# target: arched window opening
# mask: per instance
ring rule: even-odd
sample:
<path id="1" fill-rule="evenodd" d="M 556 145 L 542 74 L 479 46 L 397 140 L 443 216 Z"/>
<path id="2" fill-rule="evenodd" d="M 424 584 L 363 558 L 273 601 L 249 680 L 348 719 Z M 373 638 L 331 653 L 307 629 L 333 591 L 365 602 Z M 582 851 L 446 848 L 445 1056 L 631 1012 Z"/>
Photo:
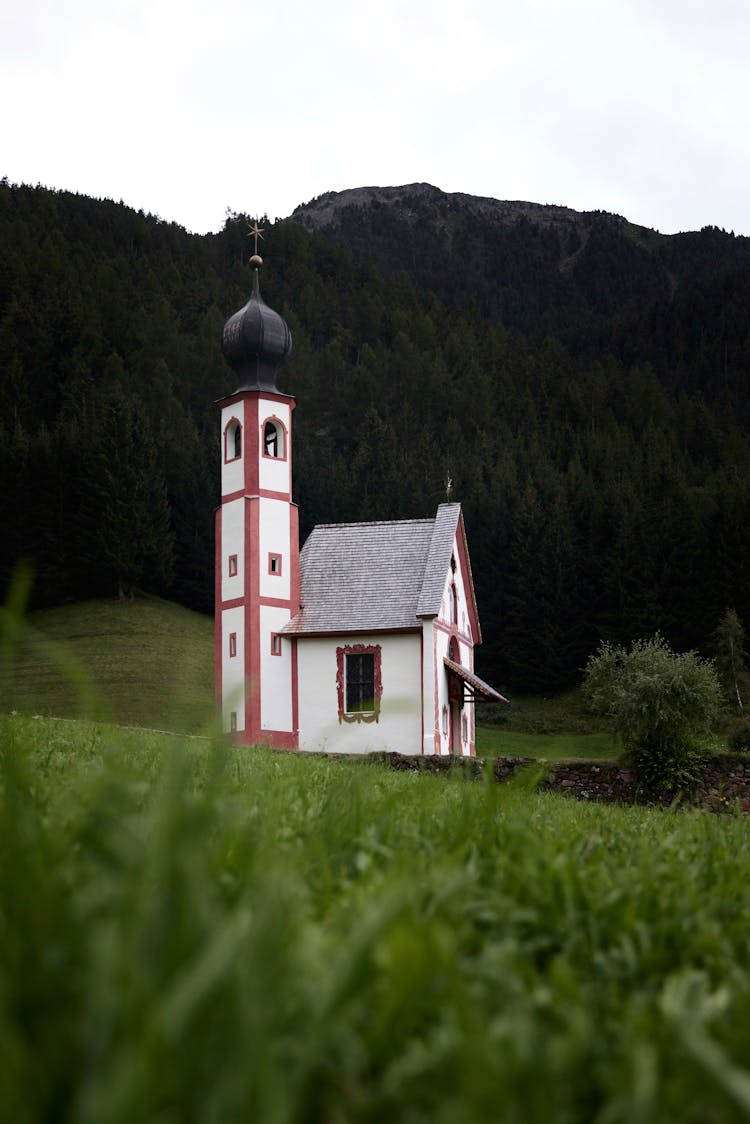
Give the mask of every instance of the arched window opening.
<path id="1" fill-rule="evenodd" d="M 451 584 L 451 623 L 458 624 L 458 599 L 457 590 L 455 584 Z"/>
<path id="2" fill-rule="evenodd" d="M 229 421 L 224 431 L 224 455 L 225 463 L 240 458 L 242 454 L 242 426 L 236 417 Z"/>
<path id="3" fill-rule="evenodd" d="M 454 575 L 456 572 L 457 566 L 455 556 L 456 555 L 452 554 L 450 564 L 451 570 Z"/>
<path id="4" fill-rule="evenodd" d="M 456 663 L 460 663 L 460 659 L 457 642 L 454 637 L 451 637 L 449 644 L 448 657 L 450 660 Z"/>
<path id="5" fill-rule="evenodd" d="M 264 426 L 264 436 L 263 447 L 265 456 L 284 459 L 284 443 L 283 430 L 281 426 L 275 422 L 268 420 Z"/>

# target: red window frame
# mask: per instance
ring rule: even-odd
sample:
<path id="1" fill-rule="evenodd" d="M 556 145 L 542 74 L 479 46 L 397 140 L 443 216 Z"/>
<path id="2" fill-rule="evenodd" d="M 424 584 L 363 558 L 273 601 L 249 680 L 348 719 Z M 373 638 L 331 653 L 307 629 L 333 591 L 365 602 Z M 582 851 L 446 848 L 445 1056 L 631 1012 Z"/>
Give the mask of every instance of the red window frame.
<path id="1" fill-rule="evenodd" d="M 229 633 L 229 657 L 232 658 L 236 657 L 237 653 L 237 637 L 236 633 Z"/>
<path id="2" fill-rule="evenodd" d="M 377 644 L 373 645 L 356 644 L 336 647 L 336 658 L 337 662 L 336 681 L 339 723 L 370 723 L 379 721 L 382 695 L 382 653 L 381 646 Z M 346 655 L 372 654 L 374 658 L 374 694 L 372 711 L 366 711 L 346 712 Z"/>
<path id="3" fill-rule="evenodd" d="M 268 574 L 274 576 L 282 576 L 282 555 L 277 553 L 269 552 L 268 557 Z M 273 568 L 274 561 L 277 563 L 276 568 Z"/>
<path id="4" fill-rule="evenodd" d="M 235 553 L 228 556 L 228 576 L 231 577 L 237 576 L 238 570 L 238 557 Z"/>
<path id="5" fill-rule="evenodd" d="M 282 652 L 282 639 L 280 634 L 271 632 L 271 644 L 270 651 L 272 656 L 281 656 Z"/>

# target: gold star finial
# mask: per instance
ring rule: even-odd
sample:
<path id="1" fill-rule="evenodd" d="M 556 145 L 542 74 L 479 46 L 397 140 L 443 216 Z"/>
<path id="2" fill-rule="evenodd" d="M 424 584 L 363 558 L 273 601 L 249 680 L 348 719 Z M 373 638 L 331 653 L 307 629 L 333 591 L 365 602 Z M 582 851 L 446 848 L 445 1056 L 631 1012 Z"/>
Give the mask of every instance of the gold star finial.
<path id="1" fill-rule="evenodd" d="M 264 240 L 263 237 L 263 232 L 265 228 L 260 228 L 258 225 L 257 220 L 255 220 L 248 233 L 254 240 L 254 255 L 258 255 L 258 239 Z"/>

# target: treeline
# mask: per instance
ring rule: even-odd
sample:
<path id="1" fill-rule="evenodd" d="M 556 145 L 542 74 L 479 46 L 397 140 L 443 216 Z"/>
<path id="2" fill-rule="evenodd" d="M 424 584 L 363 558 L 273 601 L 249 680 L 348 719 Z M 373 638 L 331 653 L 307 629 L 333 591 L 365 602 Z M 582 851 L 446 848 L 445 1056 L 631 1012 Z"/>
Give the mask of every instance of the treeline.
<path id="1" fill-rule="evenodd" d="M 299 400 L 295 416 L 295 480 L 304 535 L 315 522 L 426 515 L 449 494 L 464 504 L 485 642 L 477 666 L 509 690 L 553 691 L 572 683 L 600 638 L 624 642 L 660 628 L 674 646 L 707 649 L 714 628 L 728 604 L 750 623 L 750 446 L 739 391 L 748 372 L 740 356 L 750 337 L 747 309 L 733 307 L 731 358 L 714 365 L 707 356 L 722 352 L 715 320 L 705 323 L 697 343 L 669 335 L 670 348 L 680 350 L 680 371 L 653 361 L 665 338 L 669 306 L 660 304 L 636 320 L 649 363 L 621 353 L 614 337 L 633 337 L 612 321 L 613 354 L 593 358 L 553 339 L 531 344 L 482 313 L 470 290 L 457 302 L 418 288 L 404 272 L 388 277 L 350 249 L 289 221 L 267 224 L 262 287 L 265 299 L 289 320 L 295 350 L 279 381 Z M 0 514 L 3 524 L 2 576 L 6 582 L 20 557 L 34 561 L 38 604 L 145 589 L 210 612 L 213 587 L 213 511 L 218 499 L 219 435 L 215 400 L 235 386 L 218 347 L 222 324 L 250 295 L 245 216 L 229 215 L 221 234 L 200 237 L 119 204 L 5 184 L 0 187 Z M 719 290 L 706 295 L 723 309 Z"/>

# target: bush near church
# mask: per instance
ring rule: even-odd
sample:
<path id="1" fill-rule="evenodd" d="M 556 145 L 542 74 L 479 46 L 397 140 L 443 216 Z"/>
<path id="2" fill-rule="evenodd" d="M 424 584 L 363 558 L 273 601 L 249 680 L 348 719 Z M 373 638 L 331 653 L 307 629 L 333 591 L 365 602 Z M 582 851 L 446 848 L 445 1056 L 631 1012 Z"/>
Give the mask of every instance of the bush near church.
<path id="1" fill-rule="evenodd" d="M 656 791 L 676 791 L 690 787 L 695 782 L 700 758 L 699 737 L 708 734 L 720 708 L 721 690 L 713 663 L 698 656 L 695 652 L 675 653 L 658 632 L 652 639 L 638 639 L 628 648 L 603 642 L 587 663 L 583 691 L 589 708 L 607 721 L 622 741 L 625 759 L 645 788 Z"/>

